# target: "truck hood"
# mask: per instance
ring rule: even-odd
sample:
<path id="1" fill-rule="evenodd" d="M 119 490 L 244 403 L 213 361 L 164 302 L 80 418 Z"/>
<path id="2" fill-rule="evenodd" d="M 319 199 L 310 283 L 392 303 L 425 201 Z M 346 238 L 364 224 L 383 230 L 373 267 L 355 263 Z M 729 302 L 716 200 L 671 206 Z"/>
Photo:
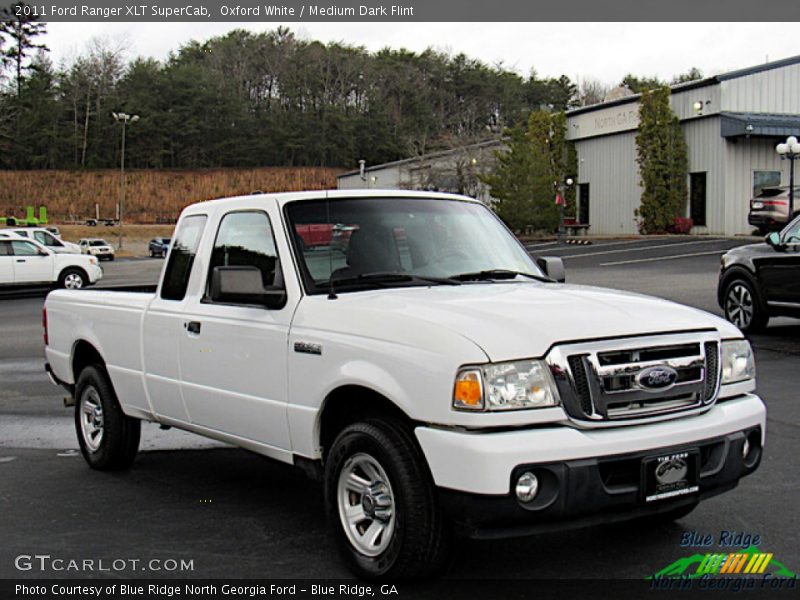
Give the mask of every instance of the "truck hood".
<path id="1" fill-rule="evenodd" d="M 446 328 L 474 342 L 494 361 L 543 356 L 552 345 L 569 341 L 715 328 L 725 337 L 741 337 L 739 330 L 725 320 L 703 311 L 665 300 L 633 293 L 588 286 L 518 282 L 408 288 L 343 294 L 336 301 L 325 300 L 330 305 L 337 305 L 331 320 L 350 333 L 359 333 L 359 324 L 372 321 L 364 318 L 367 313 L 393 315 L 410 322 L 415 320 Z"/>

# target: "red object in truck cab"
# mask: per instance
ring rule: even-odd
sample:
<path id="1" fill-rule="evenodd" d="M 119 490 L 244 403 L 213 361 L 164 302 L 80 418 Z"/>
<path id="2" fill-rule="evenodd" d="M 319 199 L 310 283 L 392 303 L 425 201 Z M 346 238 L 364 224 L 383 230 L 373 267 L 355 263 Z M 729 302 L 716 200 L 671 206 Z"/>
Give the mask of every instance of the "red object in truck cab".
<path id="1" fill-rule="evenodd" d="M 334 226 L 330 224 L 309 224 L 307 225 L 296 225 L 296 231 L 303 241 L 306 247 L 321 246 L 329 246 L 333 236 L 333 230 Z"/>

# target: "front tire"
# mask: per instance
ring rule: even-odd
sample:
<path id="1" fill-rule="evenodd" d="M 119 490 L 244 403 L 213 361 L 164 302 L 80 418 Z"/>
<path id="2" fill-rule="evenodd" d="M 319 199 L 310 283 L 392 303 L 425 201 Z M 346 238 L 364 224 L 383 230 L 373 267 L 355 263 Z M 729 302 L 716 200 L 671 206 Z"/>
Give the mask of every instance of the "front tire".
<path id="1" fill-rule="evenodd" d="M 723 307 L 726 319 L 735 325 L 744 333 L 754 333 L 763 329 L 770 318 L 762 306 L 761 300 L 754 286 L 747 280 L 740 278 L 735 278 L 726 285 L 724 296 L 724 303 Z"/>
<path id="2" fill-rule="evenodd" d="M 59 287 L 66 289 L 80 289 L 88 285 L 89 281 L 87 276 L 81 269 L 67 269 L 59 276 Z"/>
<path id="3" fill-rule="evenodd" d="M 75 426 L 81 452 L 90 467 L 99 470 L 118 470 L 127 468 L 132 464 L 138 450 L 140 438 L 140 420 L 126 416 L 120 406 L 112 385 L 104 368 L 98 365 L 85 367 L 79 376 L 75 390 Z"/>
<path id="4" fill-rule="evenodd" d="M 347 426 L 336 438 L 326 459 L 324 480 L 327 515 L 342 554 L 354 574 L 365 579 L 413 579 L 433 574 L 444 566 L 450 534 L 437 501 L 436 490 L 422 454 L 409 431 L 399 423 L 370 419 Z"/>

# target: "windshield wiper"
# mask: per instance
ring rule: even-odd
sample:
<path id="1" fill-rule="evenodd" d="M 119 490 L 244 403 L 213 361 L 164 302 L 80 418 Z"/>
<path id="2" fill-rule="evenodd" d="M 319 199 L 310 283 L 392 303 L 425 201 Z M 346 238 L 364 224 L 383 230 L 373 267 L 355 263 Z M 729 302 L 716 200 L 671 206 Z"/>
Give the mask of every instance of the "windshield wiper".
<path id="1" fill-rule="evenodd" d="M 529 273 L 503 269 L 492 269 L 475 272 L 464 273 L 452 276 L 451 279 L 459 281 L 476 281 L 499 280 L 509 280 L 521 276 L 538 281 L 545 282 L 554 282 L 550 278 Z"/>
<path id="2" fill-rule="evenodd" d="M 396 283 L 424 283 L 442 285 L 461 285 L 460 281 L 450 278 L 443 278 L 422 276 L 405 273 L 389 272 L 375 272 L 371 273 L 366 273 L 355 276 L 334 279 L 329 282 L 333 287 L 338 288 L 343 285 L 349 285 L 372 284 L 380 286 L 388 285 Z"/>

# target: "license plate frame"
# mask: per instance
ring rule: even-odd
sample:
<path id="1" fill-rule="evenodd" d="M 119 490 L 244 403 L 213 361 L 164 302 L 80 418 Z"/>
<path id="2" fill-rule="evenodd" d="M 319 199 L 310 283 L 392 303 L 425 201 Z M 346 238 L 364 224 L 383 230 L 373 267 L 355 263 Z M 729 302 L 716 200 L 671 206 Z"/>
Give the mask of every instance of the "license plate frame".
<path id="1" fill-rule="evenodd" d="M 645 457 L 642 461 L 641 478 L 642 501 L 648 504 L 699 493 L 700 449 L 693 448 L 684 450 Z"/>

